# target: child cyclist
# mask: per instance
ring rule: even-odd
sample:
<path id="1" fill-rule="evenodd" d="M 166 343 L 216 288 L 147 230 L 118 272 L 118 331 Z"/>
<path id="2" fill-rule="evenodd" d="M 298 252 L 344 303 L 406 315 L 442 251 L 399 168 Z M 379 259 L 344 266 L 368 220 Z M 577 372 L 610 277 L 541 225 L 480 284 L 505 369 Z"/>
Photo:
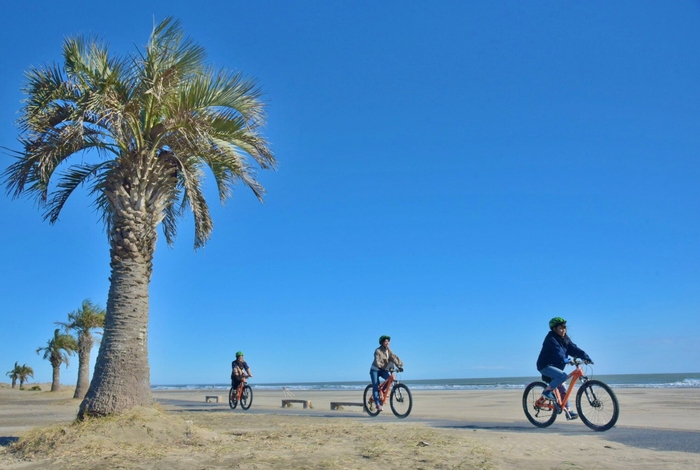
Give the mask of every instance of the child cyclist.
<path id="1" fill-rule="evenodd" d="M 242 380 L 246 377 L 253 377 L 248 365 L 244 359 L 244 354 L 241 350 L 236 353 L 236 359 L 232 363 L 232 371 L 231 376 L 232 386 L 235 390 Z"/>
<path id="2" fill-rule="evenodd" d="M 374 355 L 374 360 L 370 370 L 370 374 L 373 387 L 373 397 L 378 411 L 383 411 L 382 404 L 378 389 L 380 377 L 386 380 L 390 375 L 388 371 L 392 362 L 397 366 L 399 371 L 403 371 L 403 363 L 398 356 L 397 357 L 389 347 L 391 337 L 383 334 L 379 339 L 380 347 L 375 350 Z"/>
<path id="3" fill-rule="evenodd" d="M 537 362 L 537 369 L 549 385 L 543 392 L 543 396 L 549 399 L 555 399 L 553 389 L 558 388 L 560 395 L 564 396 L 566 392 L 565 382 L 569 374 L 563 371 L 569 356 L 593 363 L 588 355 L 574 344 L 567 334 L 566 320 L 560 317 L 553 317 L 549 323 L 550 330 L 545 338 Z M 570 420 L 578 417 L 577 413 L 571 411 L 568 401 L 565 405 L 566 418 Z"/>

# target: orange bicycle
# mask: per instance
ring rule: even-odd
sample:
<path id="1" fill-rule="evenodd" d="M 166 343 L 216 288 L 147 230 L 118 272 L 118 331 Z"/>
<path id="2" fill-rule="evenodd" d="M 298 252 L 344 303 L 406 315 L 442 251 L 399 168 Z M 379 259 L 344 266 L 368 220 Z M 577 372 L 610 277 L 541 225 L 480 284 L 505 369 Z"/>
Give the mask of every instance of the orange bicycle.
<path id="1" fill-rule="evenodd" d="M 408 387 L 399 381 L 395 374 L 393 367 L 390 371 L 391 375 L 378 386 L 379 395 L 383 403 L 389 402 L 391 409 L 395 416 L 402 419 L 407 417 L 410 413 L 412 409 L 412 396 Z M 374 401 L 372 383 L 365 388 L 363 399 L 363 409 L 372 417 L 378 416 L 379 412 Z M 402 368 L 397 370 L 401 372 Z"/>
<path id="2" fill-rule="evenodd" d="M 231 409 L 235 409 L 239 402 L 243 410 L 248 410 L 252 404 L 253 396 L 252 388 L 247 383 L 247 376 L 244 376 L 236 389 L 232 386 L 229 392 L 229 404 Z"/>
<path id="3" fill-rule="evenodd" d="M 593 364 L 589 361 L 571 360 L 568 364 L 577 367 L 569 375 L 571 382 L 563 398 L 557 389 L 554 390 L 554 401 L 541 395 L 547 386 L 546 382 L 534 382 L 529 384 L 524 391 L 522 402 L 525 415 L 533 425 L 544 428 L 550 426 L 555 420 L 557 415 L 561 413 L 573 392 L 575 384 L 580 378 L 583 384 L 576 395 L 576 408 L 583 423 L 595 431 L 606 431 L 615 425 L 619 416 L 619 405 L 616 396 L 610 387 L 601 381 L 588 379 L 580 364 Z"/>

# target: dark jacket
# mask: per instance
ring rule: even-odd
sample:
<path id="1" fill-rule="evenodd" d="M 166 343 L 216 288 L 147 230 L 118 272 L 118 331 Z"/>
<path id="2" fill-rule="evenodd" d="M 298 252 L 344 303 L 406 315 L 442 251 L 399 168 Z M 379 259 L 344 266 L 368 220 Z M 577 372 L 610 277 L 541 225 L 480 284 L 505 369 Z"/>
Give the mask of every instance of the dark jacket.
<path id="1" fill-rule="evenodd" d="M 579 348 L 569 339 L 568 335 L 563 338 L 559 336 L 556 332 L 550 331 L 545 338 L 537 362 L 537 370 L 539 371 L 548 366 L 553 366 L 559 369 L 563 370 L 567 362 L 569 356 L 585 360 L 590 360 L 590 358 L 584 351 Z"/>
<path id="2" fill-rule="evenodd" d="M 240 379 L 244 372 L 250 376 L 250 370 L 248 365 L 246 361 L 240 362 L 235 359 L 232 363 L 232 367 L 231 380 L 237 383 Z"/>

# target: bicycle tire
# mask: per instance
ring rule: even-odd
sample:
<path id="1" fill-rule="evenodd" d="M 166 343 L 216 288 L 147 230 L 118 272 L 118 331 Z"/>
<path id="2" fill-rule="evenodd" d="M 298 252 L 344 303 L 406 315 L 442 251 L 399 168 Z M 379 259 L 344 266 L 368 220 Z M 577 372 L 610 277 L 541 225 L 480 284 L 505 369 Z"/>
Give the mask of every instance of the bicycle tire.
<path id="1" fill-rule="evenodd" d="M 407 417 L 410 413 L 412 409 L 412 395 L 408 387 L 405 384 L 401 383 L 395 385 L 392 389 L 390 396 L 390 404 L 392 411 L 396 417 L 402 419 Z"/>
<path id="2" fill-rule="evenodd" d="M 231 387 L 229 393 L 229 405 L 232 410 L 236 408 L 238 403 L 236 389 L 233 387 Z"/>
<path id="3" fill-rule="evenodd" d="M 576 407 L 583 423 L 587 426 L 595 431 L 606 431 L 613 427 L 616 423 L 619 417 L 619 404 L 616 396 L 611 388 L 606 384 L 597 380 L 590 380 L 580 387 L 576 397 Z"/>
<path id="4" fill-rule="evenodd" d="M 252 404 L 253 400 L 253 392 L 250 386 L 246 384 L 243 389 L 241 398 L 240 403 L 242 410 L 248 410 Z"/>
<path id="5" fill-rule="evenodd" d="M 522 400 L 523 409 L 528 420 L 537 427 L 544 428 L 550 426 L 556 419 L 558 413 L 556 409 L 540 408 L 537 404 L 541 397 L 542 393 L 547 386 L 545 382 L 532 382 L 525 389 Z"/>
<path id="6" fill-rule="evenodd" d="M 368 415 L 372 417 L 376 417 L 380 413 L 377 409 L 373 397 L 373 390 L 372 383 L 365 388 L 363 396 L 363 409 Z"/>

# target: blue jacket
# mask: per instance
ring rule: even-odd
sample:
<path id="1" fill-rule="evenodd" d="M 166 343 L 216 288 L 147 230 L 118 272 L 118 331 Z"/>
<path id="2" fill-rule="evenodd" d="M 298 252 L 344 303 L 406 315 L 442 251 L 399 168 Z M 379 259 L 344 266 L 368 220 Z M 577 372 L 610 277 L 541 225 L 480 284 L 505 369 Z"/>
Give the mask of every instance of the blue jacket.
<path id="1" fill-rule="evenodd" d="M 550 331 L 545 338 L 537 362 L 537 370 L 540 371 L 544 368 L 551 365 L 559 369 L 563 370 L 567 362 L 569 356 L 590 361 L 590 358 L 584 351 L 579 348 L 569 339 L 568 335 L 563 338 L 553 331 Z"/>

